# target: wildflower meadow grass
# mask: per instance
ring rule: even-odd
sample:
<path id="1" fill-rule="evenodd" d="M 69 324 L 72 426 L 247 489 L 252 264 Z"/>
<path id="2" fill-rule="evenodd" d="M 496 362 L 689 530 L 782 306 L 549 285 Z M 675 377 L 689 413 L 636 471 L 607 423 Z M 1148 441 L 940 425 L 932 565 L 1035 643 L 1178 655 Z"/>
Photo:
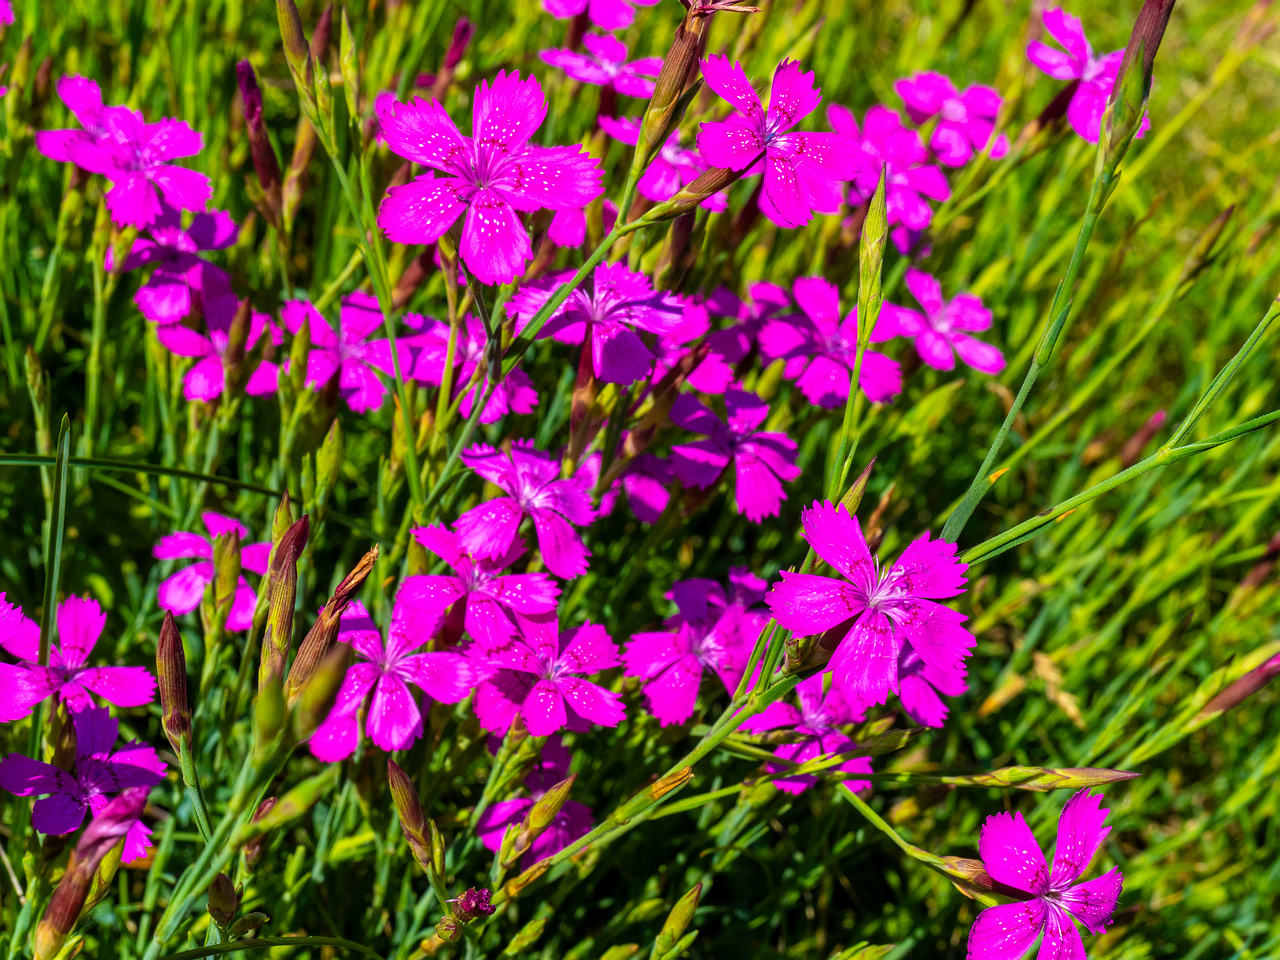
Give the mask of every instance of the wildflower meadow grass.
<path id="1" fill-rule="evenodd" d="M 1280 458 L 1274 336 L 1280 286 L 1280 9 L 1270 0 L 785 0 L 386 0 L 344 4 L 317 0 L 0 0 L 0 949 L 5 957 L 541 957 L 550 960 L 717 958 L 1263 958 L 1280 956 L 1280 706 L 1269 682 L 1280 670 Z"/>

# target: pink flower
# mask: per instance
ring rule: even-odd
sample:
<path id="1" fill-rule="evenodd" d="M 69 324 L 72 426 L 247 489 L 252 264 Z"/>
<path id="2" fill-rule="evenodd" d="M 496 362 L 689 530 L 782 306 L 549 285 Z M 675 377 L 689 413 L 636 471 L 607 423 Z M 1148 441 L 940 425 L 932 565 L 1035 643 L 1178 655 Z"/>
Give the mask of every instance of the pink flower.
<path id="1" fill-rule="evenodd" d="M 548 790 L 568 776 L 571 758 L 558 736 L 552 735 L 544 746 L 540 762 L 524 781 L 528 796 L 497 802 L 486 808 L 476 825 L 476 833 L 485 847 L 494 852 L 499 852 L 507 827 L 522 823 L 535 802 L 543 797 Z M 558 852 L 590 831 L 594 823 L 591 808 L 574 800 L 567 800 L 546 831 L 536 838 L 522 860 L 522 870 Z"/>
<path id="2" fill-rule="evenodd" d="M 910 267 L 905 274 L 905 285 L 924 309 L 922 313 L 885 302 L 877 327 L 877 334 L 884 337 L 901 336 L 914 338 L 916 351 L 924 362 L 935 369 L 950 370 L 955 366 L 953 350 L 968 366 L 985 373 L 996 375 L 1005 368 L 1005 359 L 998 348 L 969 336 L 965 331 L 981 331 L 989 329 L 992 323 L 992 316 L 979 297 L 970 293 L 961 293 L 949 301 L 943 299 L 940 283 L 933 276 Z"/>
<path id="3" fill-rule="evenodd" d="M 918 132 L 904 126 L 898 113 L 880 105 L 874 106 L 867 111 L 861 132 L 851 111 L 837 103 L 828 107 L 828 120 L 835 131 L 860 141 L 858 168 L 850 189 L 851 201 L 859 204 L 868 200 L 875 191 L 883 164 L 886 169 L 886 197 L 888 224 L 898 226 L 892 235 L 897 248 L 905 253 L 913 243 L 912 234 L 925 230 L 931 222 L 933 212 L 925 198 L 941 202 L 950 197 L 950 188 L 940 168 L 927 163 L 927 153 Z"/>
<path id="4" fill-rule="evenodd" d="M 567 727 L 583 730 L 588 722 L 613 728 L 626 716 L 619 694 L 574 675 L 595 673 L 618 665 L 617 648 L 602 625 L 587 623 L 561 632 L 553 615 L 543 623 L 526 622 L 524 631 L 500 647 L 487 651 L 478 645 L 470 648 L 469 654 L 488 675 L 477 688 L 474 709 L 484 730 L 505 734 L 518 712 L 532 736 L 547 736 Z"/>
<path id="5" fill-rule="evenodd" d="M 281 318 L 290 333 L 298 333 L 305 315 L 310 321 L 310 348 L 306 384 L 319 391 L 336 375 L 338 379 L 340 394 L 354 412 L 363 413 L 381 406 L 389 391 L 377 375 L 379 371 L 391 377 L 394 371 L 389 340 L 369 340 L 370 335 L 382 325 L 383 319 L 375 296 L 357 290 L 343 299 L 337 333 L 309 301 L 287 301 L 282 308 Z M 406 344 L 397 343 L 402 373 L 409 369 L 410 354 Z"/>
<path id="6" fill-rule="evenodd" d="M 1122 875 L 1117 867 L 1088 882 L 1077 883 L 1112 828 L 1102 826 L 1109 809 L 1101 808 L 1102 794 L 1089 796 L 1087 787 L 1069 798 L 1059 819 L 1057 843 L 1051 871 L 1047 865 L 1042 851 L 1021 813 L 1000 813 L 987 818 L 979 837 L 980 855 L 988 874 L 1010 894 L 1024 898 L 1017 902 L 989 907 L 980 913 L 970 933 L 967 954 L 969 960 L 1019 960 L 1042 933 L 1044 937 L 1038 954 L 1042 958 L 1085 958 L 1082 938 L 1072 921 L 1077 919 L 1093 934 L 1102 933 L 1111 921 L 1122 886 Z"/>
<path id="7" fill-rule="evenodd" d="M 232 294 L 230 278 L 222 269 L 197 256 L 198 251 L 224 249 L 235 241 L 238 228 L 228 213 L 221 211 L 196 214 L 188 228 L 181 227 L 181 213 L 163 202 L 162 213 L 149 229 L 151 237 L 136 238 L 121 270 L 130 271 L 149 265 L 156 268 L 134 296 L 135 303 L 146 318 L 161 324 L 173 323 L 187 316 L 192 308 L 192 292 L 201 293 L 206 299 Z M 113 267 L 112 251 L 108 249 L 105 265 L 108 271 Z"/>
<path id="8" fill-rule="evenodd" d="M 417 98 L 409 105 L 395 104 L 378 115 L 390 149 L 401 156 L 445 173 L 444 179 L 434 178 L 430 172 L 408 184 L 392 188 L 381 205 L 377 222 L 392 242 L 411 244 L 435 242 L 465 213 L 460 252 L 465 265 L 483 284 L 506 283 L 516 279 L 532 255 L 529 235 L 516 211 L 581 208 L 602 193 L 602 171 L 598 162 L 576 146 L 545 148 L 528 144 L 546 114 L 546 103 L 536 77 L 521 81 L 517 73 L 499 72 L 491 87 L 486 81 L 477 88 L 473 108 L 473 137 L 463 137 L 439 102 Z"/>
<path id="9" fill-rule="evenodd" d="M 353 754 L 358 742 L 361 710 L 365 707 L 364 730 L 370 742 L 385 752 L 409 748 L 423 733 L 422 710 L 409 684 L 415 685 L 432 698 L 444 703 L 458 703 L 469 695 L 478 677 L 471 663 L 461 654 L 450 652 L 417 652 L 436 632 L 443 616 L 432 601 L 433 590 L 423 577 L 405 577 L 396 597 L 385 646 L 380 632 L 363 604 L 354 600 L 341 617 L 338 640 L 352 645 L 360 659 L 348 669 L 331 711 L 309 741 L 312 754 L 324 762 L 337 762 Z"/>
<path id="10" fill-rule="evenodd" d="M 579 344 L 589 337 L 593 370 L 598 380 L 625 385 L 645 377 L 651 370 L 655 356 L 632 328 L 656 334 L 664 333 L 680 322 L 683 313 L 679 303 L 667 294 L 654 291 L 648 276 L 630 271 L 624 264 L 600 263 L 590 280 L 572 292 L 537 334 L 539 338 L 550 336 L 562 343 Z M 518 328 L 527 323 L 572 272 L 565 272 L 524 286 L 512 297 L 510 310 L 516 315 Z"/>
<path id="11" fill-rule="evenodd" d="M 18 665 L 0 663 L 0 722 L 25 718 L 37 703 L 55 693 L 73 713 L 94 707 L 91 692 L 120 707 L 137 707 L 150 703 L 154 697 L 155 679 L 145 667 L 108 666 L 88 667 L 86 663 L 106 624 L 106 616 L 96 600 L 68 596 L 58 607 L 56 616 L 58 644 L 50 643 L 48 666 L 40 666 L 40 629 L 36 622 L 21 615 L 21 611 L 8 605 L 0 594 L 0 609 L 7 608 L 8 614 L 0 620 L 0 646 L 21 661 Z"/>
<path id="12" fill-rule="evenodd" d="M 485 444 L 474 445 L 461 455 L 462 462 L 482 477 L 502 489 L 508 496 L 483 502 L 464 513 L 454 524 L 462 546 L 474 559 L 493 559 L 507 554 L 515 541 L 521 521 L 527 516 L 532 520 L 544 565 L 555 575 L 567 579 L 581 575 L 587 569 L 590 553 L 572 527 L 589 525 L 595 517 L 586 481 L 580 476 L 565 480 L 558 479 L 560 470 L 558 462 L 535 449 L 531 440 L 515 440 L 509 455 Z"/>
<path id="13" fill-rule="evenodd" d="M 786 497 L 781 482 L 796 480 L 802 471 L 795 465 L 797 444 L 783 433 L 757 431 L 768 417 L 769 405 L 755 394 L 733 389 L 725 393 L 725 405 L 728 416 L 727 425 L 704 405 L 688 394 L 680 394 L 670 412 L 671 422 L 685 429 L 705 435 L 709 439 L 673 446 L 672 459 L 676 474 L 685 485 L 704 489 L 714 484 L 731 461 L 735 470 L 735 492 L 738 511 L 754 523 L 760 523 L 766 517 L 777 516 Z"/>
<path id="14" fill-rule="evenodd" d="M 1056 7 L 1044 11 L 1043 27 L 1067 52 L 1060 51 L 1039 41 L 1032 41 L 1027 47 L 1027 56 L 1039 69 L 1055 79 L 1079 81 L 1067 109 L 1067 119 L 1076 133 L 1090 143 L 1096 143 L 1099 139 L 1102 117 L 1114 85 L 1124 50 L 1117 50 L 1100 57 L 1095 57 L 1078 18 Z M 1141 138 L 1150 127 L 1149 119 L 1144 115 L 1136 136 Z"/>
<path id="15" fill-rule="evenodd" d="M 839 639 L 829 667 L 844 698 L 869 705 L 884 703 L 888 692 L 899 693 L 899 644 L 906 643 L 927 666 L 945 674 L 958 672 L 976 639 L 960 625 L 968 618 L 934 601 L 963 593 L 967 566 L 956 559 L 956 545 L 924 535 L 912 542 L 894 564 L 884 571 L 872 556 L 858 522 L 843 505 L 816 503 L 801 514 L 805 538 L 820 557 L 846 579 L 784 571 L 769 595 L 768 602 L 779 625 L 801 638 L 831 631 Z"/>
<path id="16" fill-rule="evenodd" d="M 943 728 L 950 709 L 942 700 L 940 694 L 952 697 L 960 696 L 968 691 L 965 665 L 962 663 L 950 671 L 942 671 L 924 663 L 909 644 L 903 644 L 899 654 L 898 669 L 900 701 L 905 712 L 914 720 L 922 725 L 937 728 Z"/>
<path id="17" fill-rule="evenodd" d="M 11 4 L 11 0 L 0 0 L 0 25 L 8 25 L 14 23 L 15 19 Z"/>
<path id="18" fill-rule="evenodd" d="M 247 527 L 232 518 L 213 512 L 205 512 L 201 516 L 209 535 L 205 537 L 192 532 L 179 532 L 167 535 L 153 548 L 153 557 L 159 560 L 197 558 L 201 561 L 176 572 L 161 583 L 158 590 L 158 603 L 161 608 L 180 615 L 194 611 L 200 604 L 207 586 L 214 578 L 213 553 L 215 537 L 233 532 L 238 533 L 242 541 L 248 536 Z M 234 633 L 251 627 L 257 596 L 247 580 L 241 575 L 225 628 Z M 242 545 L 241 567 L 262 576 L 267 572 L 270 549 L 269 541 Z"/>
<path id="19" fill-rule="evenodd" d="M 204 319 L 208 334 L 202 334 L 180 323 L 162 324 L 155 331 L 159 342 L 176 355 L 197 358 L 198 362 L 188 370 L 184 377 L 184 397 L 190 401 L 212 401 L 221 396 L 225 385 L 224 367 L 231 326 L 240 302 L 233 293 L 205 299 Z M 245 392 L 251 396 L 262 396 L 275 393 L 278 382 L 278 366 L 274 362 L 261 361 L 245 383 Z M 270 323 L 268 315 L 251 310 L 245 350 L 252 350 Z"/>
<path id="20" fill-rule="evenodd" d="M 107 206 L 116 225 L 147 227 L 164 213 L 162 201 L 172 207 L 185 210 L 203 211 L 213 191 L 210 179 L 202 174 L 167 162 L 199 153 L 203 146 L 202 136 L 183 121 L 166 119 L 150 124 L 144 122 L 140 113 L 123 106 L 104 107 L 97 84 L 80 77 L 63 77 L 58 84 L 59 94 L 85 129 L 42 131 L 36 134 L 36 147 L 48 158 L 73 163 L 88 171 L 102 174 L 113 185 L 106 195 Z"/>
<path id="21" fill-rule="evenodd" d="M 445 616 L 445 638 L 449 644 L 456 642 L 464 631 L 486 649 L 499 646 L 516 634 L 524 617 L 550 613 L 555 611 L 559 588 L 548 575 L 541 572 L 503 575 L 499 572 L 510 566 L 525 550 L 524 542 L 517 536 L 505 554 L 496 558 L 476 560 L 463 548 L 458 536 L 443 525 L 413 529 L 414 540 L 441 558 L 455 574 L 425 575 L 415 578 L 420 585 L 423 607 L 436 609 Z"/>
<path id="22" fill-rule="evenodd" d="M 565 19 L 575 17 L 586 12 L 592 24 L 599 28 L 612 31 L 625 29 L 633 23 L 635 12 L 632 4 L 651 6 L 659 0 L 542 0 L 543 9 L 556 18 Z"/>
<path id="23" fill-rule="evenodd" d="M 702 122 L 698 136 L 698 147 L 704 159 L 713 166 L 741 170 L 752 164 L 764 153 L 764 193 L 779 223 L 787 227 L 800 227 L 811 219 L 813 208 L 825 191 L 826 180 L 848 181 L 856 174 L 856 143 L 834 133 L 787 132 L 818 106 L 821 92 L 813 85 L 813 73 L 802 73 L 798 61 L 782 61 L 774 74 L 769 110 L 765 111 L 757 94 L 736 61 L 731 67 L 727 57 L 719 54 L 702 61 L 703 76 L 710 88 L 737 109 L 726 122 Z"/>
<path id="24" fill-rule="evenodd" d="M 776 757 L 802 764 L 819 757 L 851 752 L 857 745 L 841 728 L 845 725 L 863 721 L 866 716 L 860 707 L 845 700 L 835 687 L 823 694 L 823 675 L 817 674 L 799 684 L 795 690 L 799 707 L 780 702 L 771 703 L 763 712 L 743 722 L 741 730 L 758 733 L 782 729 L 791 729 L 803 738 L 796 742 L 780 744 L 774 752 Z M 774 785 L 787 793 L 799 794 L 816 784 L 819 777 L 813 773 L 775 779 Z M 872 773 L 870 757 L 858 757 L 831 769 L 847 773 Z M 840 785 L 851 792 L 869 788 L 871 782 L 846 780 Z M 771 774 L 786 771 L 787 765 L 770 763 L 767 769 Z"/>
<path id="25" fill-rule="evenodd" d="M 70 833 L 79 828 L 87 810 L 97 815 L 107 806 L 110 794 L 131 788 L 150 787 L 164 779 L 166 766 L 153 748 L 138 741 L 131 741 L 115 749 L 119 725 L 106 708 L 89 707 L 73 715 L 76 737 L 76 760 L 73 774 L 52 765 L 11 752 L 0 762 L 0 786 L 16 796 L 42 796 L 32 807 L 32 826 L 41 833 L 59 835 Z M 127 831 L 122 861 L 130 862 L 145 855 L 151 830 L 137 819 Z"/>
<path id="26" fill-rule="evenodd" d="M 621 492 L 626 494 L 628 502 L 636 518 L 647 523 L 656 522 L 666 509 L 670 498 L 669 486 L 676 477 L 669 462 L 651 454 L 643 453 L 631 459 L 616 480 L 601 494 L 597 510 L 597 519 L 611 515 Z M 583 478 L 590 490 L 594 490 L 598 484 L 603 455 L 597 452 L 586 457 L 579 466 L 575 476 Z"/>
<path id="27" fill-rule="evenodd" d="M 437 386 L 442 384 L 448 353 L 450 330 L 448 323 L 417 314 L 407 314 L 404 319 L 406 324 L 418 332 L 410 336 L 399 338 L 398 343 L 414 351 L 415 355 L 411 370 L 405 372 L 415 380 Z M 477 389 L 483 390 L 486 380 L 470 387 L 474 372 L 486 356 L 488 341 L 483 322 L 477 317 L 469 314 L 462 318 L 454 347 L 453 362 L 452 399 L 465 389 L 459 408 L 464 417 L 470 415 Z M 480 422 L 487 425 L 513 411 L 518 414 L 530 414 L 539 400 L 529 375 L 519 368 L 513 370 L 498 384 L 480 416 Z"/>
<path id="28" fill-rule="evenodd" d="M 539 54 L 543 61 L 562 70 L 570 77 L 584 83 L 612 88 L 622 95 L 647 98 L 653 93 L 654 83 L 663 63 L 663 57 L 647 57 L 626 63 L 627 46 L 613 36 L 587 33 L 581 38 L 586 54 L 562 48 L 545 49 Z"/>
<path id="29" fill-rule="evenodd" d="M 547 238 L 559 247 L 579 247 L 585 242 L 587 235 L 586 207 L 557 210 L 548 227 Z M 617 207 L 612 201 L 604 200 L 602 206 L 602 228 L 605 235 L 612 231 L 617 219 Z"/>
<path id="30" fill-rule="evenodd" d="M 677 129 L 668 138 L 651 161 L 637 183 L 637 190 L 642 196 L 660 203 L 669 199 L 708 169 L 708 165 L 697 152 L 680 146 L 680 134 Z M 633 146 L 638 142 L 640 121 L 632 118 L 616 118 L 602 115 L 597 118 L 600 128 L 614 140 Z M 708 197 L 699 206 L 713 211 L 722 212 L 728 208 L 727 193 L 721 190 Z"/>
<path id="31" fill-rule="evenodd" d="M 806 317 L 773 317 L 765 323 L 759 335 L 761 351 L 769 359 L 786 358 L 784 375 L 793 380 L 811 403 L 830 409 L 841 407 L 846 403 L 856 356 L 858 319 L 856 306 L 842 319 L 840 314 L 839 293 L 835 285 L 821 277 L 808 277 L 795 280 L 793 293 Z M 878 351 L 869 349 L 864 352 L 860 375 L 860 385 L 865 395 L 874 402 L 886 402 L 901 391 L 901 372 L 898 363 Z M 881 342 L 892 337 L 896 332 L 878 322 L 870 342 Z"/>
<path id="32" fill-rule="evenodd" d="M 634 633 L 623 654 L 626 675 L 645 679 L 644 689 L 651 711 L 663 726 L 684 722 L 693 714 L 704 670 L 715 673 L 730 693 L 736 689 L 758 635 L 768 616 L 752 606 L 763 597 L 766 583 L 742 568 L 734 568 L 730 576 L 732 587 L 729 596 L 715 580 L 699 579 L 676 582 L 667 596 L 676 603 L 678 614 L 664 622 L 675 630 Z"/>
<path id="33" fill-rule="evenodd" d="M 914 123 L 921 124 L 935 116 L 940 117 L 928 144 L 942 164 L 953 167 L 964 166 L 976 153 L 981 153 L 992 139 L 994 124 L 1002 103 L 999 93 L 989 86 L 972 85 L 960 93 L 949 78 L 936 72 L 924 72 L 895 82 L 894 88 L 904 102 L 908 114 Z M 1007 137 L 1002 132 L 991 146 L 990 157 L 997 160 L 1007 155 L 1009 148 Z"/>

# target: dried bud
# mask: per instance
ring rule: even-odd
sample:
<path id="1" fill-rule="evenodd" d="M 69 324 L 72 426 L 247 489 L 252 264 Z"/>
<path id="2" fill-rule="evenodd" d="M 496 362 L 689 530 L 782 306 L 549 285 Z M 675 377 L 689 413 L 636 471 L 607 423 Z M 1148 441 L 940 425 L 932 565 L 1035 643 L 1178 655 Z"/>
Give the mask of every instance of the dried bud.
<path id="1" fill-rule="evenodd" d="M 174 750 L 180 752 L 184 744 L 190 749 L 192 732 L 191 717 L 187 694 L 187 677 L 184 648 L 173 614 L 166 610 L 158 639 L 156 657 L 156 668 L 162 713 L 162 728 Z"/>
<path id="2" fill-rule="evenodd" d="M 466 923 L 478 917 L 492 915 L 495 909 L 491 904 L 491 894 L 487 888 L 469 888 L 466 892 L 459 897 L 448 902 L 454 904 L 454 915 L 461 923 Z"/>
<path id="3" fill-rule="evenodd" d="M 266 130 L 264 119 L 263 98 L 252 66 L 247 59 L 237 63 L 237 76 L 241 96 L 252 160 L 257 178 L 263 193 L 262 211 L 265 218 L 274 226 L 279 227 L 282 199 L 282 184 L 280 164 Z"/>
<path id="4" fill-rule="evenodd" d="M 207 909 L 210 916 L 219 927 L 226 927 L 234 920 L 239 907 L 239 898 L 235 887 L 230 878 L 224 873 L 218 873 L 208 891 L 208 898 Z"/>
<path id="5" fill-rule="evenodd" d="M 328 716 L 333 707 L 349 666 L 354 656 L 354 649 L 348 644 L 342 644 L 328 651 L 302 687 L 300 695 L 293 709 L 292 723 L 294 737 L 299 743 L 308 740 Z"/>
<path id="6" fill-rule="evenodd" d="M 549 857 L 539 861 L 505 884 L 504 891 L 509 898 L 515 898 L 536 881 L 551 868 L 552 862 Z"/>
<path id="7" fill-rule="evenodd" d="M 244 845 L 242 852 L 242 862 L 246 872 L 251 872 L 259 861 L 264 850 L 267 837 L 263 834 L 255 837 Z M 268 797 L 260 802 L 252 818 L 251 823 L 259 823 L 268 815 L 278 802 L 277 797 Z"/>
<path id="8" fill-rule="evenodd" d="M 687 784 L 693 778 L 693 771 L 691 766 L 687 766 L 654 782 L 649 789 L 650 796 L 655 800 L 659 799 Z"/>
<path id="9" fill-rule="evenodd" d="M 754 162 L 738 170 L 713 167 L 707 170 L 679 191 L 668 200 L 653 207 L 642 219 L 646 223 L 664 222 L 695 210 L 707 198 L 724 189 L 743 176 L 746 171 L 754 165 Z"/>
<path id="10" fill-rule="evenodd" d="M 379 549 L 376 544 L 362 558 L 337 587 L 318 615 L 317 619 L 299 647 L 298 652 L 290 669 L 286 689 L 286 703 L 291 708 L 302 695 L 313 675 L 329 651 L 339 631 L 341 616 L 372 570 L 379 554 Z"/>

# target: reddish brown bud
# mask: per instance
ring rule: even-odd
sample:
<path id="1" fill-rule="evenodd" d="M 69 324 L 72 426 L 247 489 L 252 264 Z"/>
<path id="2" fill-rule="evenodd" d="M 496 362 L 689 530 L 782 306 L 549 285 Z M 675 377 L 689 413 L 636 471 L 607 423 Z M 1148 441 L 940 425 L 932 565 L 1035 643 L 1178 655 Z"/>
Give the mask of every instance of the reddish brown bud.
<path id="1" fill-rule="evenodd" d="M 190 711 L 187 694 L 187 677 L 184 648 L 173 614 L 166 610 L 159 635 L 156 654 L 156 668 L 162 712 L 162 728 L 175 751 L 181 751 L 181 745 L 185 743 L 190 746 L 192 732 Z"/>

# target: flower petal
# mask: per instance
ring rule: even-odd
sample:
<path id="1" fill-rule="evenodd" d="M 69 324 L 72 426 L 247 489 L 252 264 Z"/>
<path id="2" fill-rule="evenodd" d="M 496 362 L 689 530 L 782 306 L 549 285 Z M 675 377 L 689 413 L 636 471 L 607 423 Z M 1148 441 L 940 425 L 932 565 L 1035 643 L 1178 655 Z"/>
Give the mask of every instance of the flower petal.
<path id="1" fill-rule="evenodd" d="M 998 882 L 1033 895 L 1043 894 L 1048 888 L 1049 873 L 1040 847 L 1020 812 L 999 813 L 987 818 L 980 831 L 979 840 L 979 853 L 989 875 Z"/>
<path id="2" fill-rule="evenodd" d="M 1021 960 L 1039 935 L 1045 919 L 1045 908 L 1039 899 L 989 907 L 980 913 L 969 934 L 967 960 Z"/>

